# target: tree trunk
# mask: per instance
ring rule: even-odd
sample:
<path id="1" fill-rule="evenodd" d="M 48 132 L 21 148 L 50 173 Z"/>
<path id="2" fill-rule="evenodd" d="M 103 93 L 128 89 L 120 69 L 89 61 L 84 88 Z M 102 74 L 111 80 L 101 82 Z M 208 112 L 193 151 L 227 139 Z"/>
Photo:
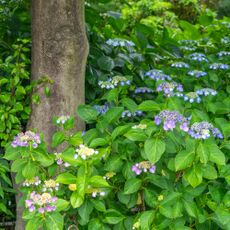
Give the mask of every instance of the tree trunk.
<path id="1" fill-rule="evenodd" d="M 51 79 L 54 83 L 50 86 L 51 94 L 50 98 L 45 96 L 43 87 L 37 88 L 36 92 L 40 97 L 41 101 L 39 105 L 32 104 L 32 111 L 27 130 L 35 128 L 37 132 L 44 134 L 45 141 L 51 142 L 52 135 L 55 130 L 52 120 L 53 116 L 71 115 L 76 117 L 76 109 L 78 105 L 84 103 L 85 79 L 84 77 L 86 61 L 88 53 L 88 44 L 85 31 L 84 10 L 84 0 L 32 0 L 32 80 L 39 80 L 42 76 L 46 76 Z M 22 213 L 18 211 L 17 216 L 16 230 L 24 230 L 25 228 L 20 222 Z M 84 123 L 77 118 L 76 129 L 80 130 L 84 129 Z"/>

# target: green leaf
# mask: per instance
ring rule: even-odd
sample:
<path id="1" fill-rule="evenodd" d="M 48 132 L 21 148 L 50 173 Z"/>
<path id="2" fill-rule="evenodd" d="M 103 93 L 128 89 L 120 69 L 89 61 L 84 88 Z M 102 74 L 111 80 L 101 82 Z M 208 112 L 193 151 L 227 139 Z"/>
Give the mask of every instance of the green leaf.
<path id="1" fill-rule="evenodd" d="M 122 135 L 130 129 L 130 125 L 128 124 L 129 125 L 120 126 L 116 127 L 113 131 L 111 135 L 112 139 L 113 140 L 120 135 Z"/>
<path id="2" fill-rule="evenodd" d="M 184 177 L 189 183 L 193 188 L 197 187 L 198 185 L 202 183 L 202 169 L 201 165 L 194 165 L 193 167 L 186 170 L 184 176 Z"/>
<path id="3" fill-rule="evenodd" d="M 90 143 L 90 147 L 93 148 L 95 148 L 99 146 L 103 146 L 107 144 L 108 144 L 106 139 L 102 138 L 95 138 L 97 139 L 92 139 L 94 140 Z"/>
<path id="4" fill-rule="evenodd" d="M 192 202 L 185 200 L 183 200 L 183 204 L 186 211 L 191 217 L 197 218 L 198 212 L 197 207 L 195 203 L 196 202 Z"/>
<path id="5" fill-rule="evenodd" d="M 149 138 L 151 139 L 146 140 L 144 146 L 144 150 L 147 157 L 149 161 L 153 164 L 160 160 L 160 159 L 162 155 L 165 151 L 165 142 L 162 141 L 158 139 L 154 138 Z"/>
<path id="6" fill-rule="evenodd" d="M 203 169 L 203 177 L 210 180 L 213 180 L 217 178 L 217 172 L 214 166 L 213 166 L 209 164 L 207 164 Z"/>
<path id="7" fill-rule="evenodd" d="M 91 177 L 88 181 L 88 183 L 94 187 L 100 187 L 98 188 L 103 187 L 108 187 L 110 186 L 106 180 L 101 176 L 95 176 Z"/>
<path id="8" fill-rule="evenodd" d="M 134 178 L 132 178 L 130 179 L 125 182 L 124 189 L 124 194 L 131 194 L 137 192 L 140 188 L 142 184 L 142 181 L 140 179 Z"/>
<path id="9" fill-rule="evenodd" d="M 40 228 L 42 224 L 41 220 L 37 217 L 33 217 L 32 219 L 28 220 L 28 222 L 27 222 L 25 230 L 36 230 Z"/>
<path id="10" fill-rule="evenodd" d="M 132 99 L 128 98 L 124 98 L 123 100 L 122 98 L 122 105 L 132 112 L 135 112 L 137 109 L 137 104 Z"/>
<path id="11" fill-rule="evenodd" d="M 23 178 L 30 179 L 37 175 L 38 171 L 38 169 L 36 165 L 30 161 L 24 166 L 24 168 L 22 170 L 22 175 L 25 177 Z"/>
<path id="12" fill-rule="evenodd" d="M 46 216 L 45 221 L 45 225 L 47 230 L 63 230 L 64 224 L 64 219 L 63 215 L 59 214 L 61 213 L 55 212 L 50 212 L 52 213 L 47 213 Z"/>
<path id="13" fill-rule="evenodd" d="M 25 159 L 20 159 L 20 158 L 16 160 L 12 163 L 11 167 L 11 171 L 14 172 L 22 171 L 22 170 L 25 166 L 27 164 L 27 160 Z"/>
<path id="14" fill-rule="evenodd" d="M 158 105 L 156 102 L 155 102 L 151 100 L 147 100 L 143 102 L 138 106 L 138 110 L 145 111 L 159 111 L 160 109 L 159 103 Z"/>
<path id="15" fill-rule="evenodd" d="M 73 135 L 69 138 L 68 142 L 75 147 L 83 143 L 82 136 L 82 132 L 77 132 L 77 133 Z"/>
<path id="16" fill-rule="evenodd" d="M 80 193 L 78 191 L 74 191 L 71 196 L 70 198 L 70 202 L 73 207 L 73 208 L 77 208 L 81 206 L 84 202 L 84 197 L 78 194 Z"/>
<path id="17" fill-rule="evenodd" d="M 105 202 L 101 200 L 91 199 L 91 202 L 95 208 L 96 209 L 101 212 L 106 212 L 106 208 L 104 203 Z"/>
<path id="18" fill-rule="evenodd" d="M 208 150 L 210 155 L 209 158 L 210 161 L 216 163 L 218 165 L 225 165 L 225 156 L 224 154 L 219 148 L 216 144 L 210 144 L 208 145 L 207 146 Z"/>
<path id="19" fill-rule="evenodd" d="M 56 203 L 56 211 L 60 212 L 61 211 L 65 210 L 66 211 L 69 207 L 70 202 L 69 204 L 69 202 L 63 199 L 58 198 L 57 202 Z"/>
<path id="20" fill-rule="evenodd" d="M 173 219 L 180 217 L 182 217 L 183 216 L 182 211 L 182 203 L 180 201 L 176 201 L 173 205 L 160 205 L 159 210 L 161 214 L 168 218 Z"/>
<path id="21" fill-rule="evenodd" d="M 93 209 L 93 207 L 91 203 L 87 200 L 79 207 L 81 208 L 78 208 L 78 212 L 80 216 L 83 220 L 84 222 L 88 222 L 89 220 L 90 215 Z"/>
<path id="22" fill-rule="evenodd" d="M 154 216 L 155 212 L 153 211 L 146 211 L 142 213 L 140 217 L 141 230 L 147 230 L 151 229 L 151 225 L 154 219 Z"/>
<path id="23" fill-rule="evenodd" d="M 147 135 L 145 134 L 143 130 L 137 129 L 131 129 L 131 130 L 124 134 L 124 136 L 128 138 L 129 140 L 134 141 L 145 141 L 147 139 Z"/>
<path id="24" fill-rule="evenodd" d="M 65 134 L 62 132 L 61 131 L 54 133 L 54 135 L 52 137 L 52 147 L 55 147 L 61 144 L 65 139 Z"/>
<path id="25" fill-rule="evenodd" d="M 119 172 L 121 169 L 124 163 L 122 159 L 119 157 L 121 156 L 113 155 L 111 156 L 110 157 L 106 162 L 104 168 L 104 170 L 109 171 L 115 172 Z"/>
<path id="26" fill-rule="evenodd" d="M 183 150 L 177 154 L 175 160 L 175 165 L 176 171 L 182 170 L 186 168 L 190 167 L 194 160 L 195 156 L 195 152 L 191 151 Z"/>
<path id="27" fill-rule="evenodd" d="M 91 219 L 88 226 L 88 230 L 104 230 L 103 224 L 97 219 L 95 218 L 93 219 Z"/>
<path id="28" fill-rule="evenodd" d="M 98 66 L 102 69 L 110 72 L 115 66 L 113 59 L 109 58 L 111 57 L 105 56 L 101 56 L 97 61 Z"/>
<path id="29" fill-rule="evenodd" d="M 16 148 L 12 147 L 10 143 L 6 145 L 5 153 L 4 158 L 8 160 L 15 160 L 19 158 L 20 156 L 21 158 L 21 148 L 17 147 Z"/>
<path id="30" fill-rule="evenodd" d="M 125 217 L 119 212 L 115 210 L 107 210 L 105 217 L 103 221 L 103 222 L 111 224 L 117 224 L 122 221 Z"/>
<path id="31" fill-rule="evenodd" d="M 123 107 L 113 107 L 109 109 L 104 116 L 105 121 L 106 121 L 110 124 L 118 120 L 120 117 L 124 109 Z"/>
<path id="32" fill-rule="evenodd" d="M 72 174 L 68 172 L 60 174 L 59 174 L 56 180 L 56 182 L 63 184 L 76 184 L 77 177 Z"/>
<path id="33" fill-rule="evenodd" d="M 92 122 L 96 121 L 98 114 L 97 110 L 92 107 L 93 106 L 87 105 L 79 105 L 77 109 L 77 113 L 80 118 L 88 123 L 92 123 Z"/>
<path id="34" fill-rule="evenodd" d="M 196 150 L 196 154 L 199 156 L 200 160 L 201 163 L 206 164 L 208 162 L 209 156 L 209 152 L 205 145 L 201 142 L 200 142 Z"/>

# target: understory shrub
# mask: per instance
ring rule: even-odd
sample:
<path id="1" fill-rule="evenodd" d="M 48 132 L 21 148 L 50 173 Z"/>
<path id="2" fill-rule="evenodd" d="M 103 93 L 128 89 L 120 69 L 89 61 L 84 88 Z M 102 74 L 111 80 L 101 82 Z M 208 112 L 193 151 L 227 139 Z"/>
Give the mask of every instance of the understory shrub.
<path id="1" fill-rule="evenodd" d="M 163 35 L 153 42 L 150 28 L 141 26 L 142 33 L 132 34 L 132 41 L 119 37 L 112 37 L 101 41 L 91 54 L 88 69 L 88 76 L 94 75 L 89 84 L 99 87 L 87 98 L 95 98 L 92 104 L 78 106 L 77 115 L 89 125 L 85 132 L 73 132 L 74 118 L 65 114 L 53 119 L 59 130 L 53 135 L 52 142 L 53 151 L 48 153 L 46 144 L 43 140 L 42 135 L 32 131 L 18 134 L 6 147 L 5 159 L 13 161 L 11 171 L 16 173 L 16 182 L 21 184 L 21 190 L 24 195 L 21 201 L 25 208 L 23 218 L 27 221 L 26 229 L 99 229 L 158 229 L 170 229 L 174 230 L 191 229 L 230 229 L 230 196 L 229 189 L 230 179 L 229 154 L 230 144 L 229 137 L 230 133 L 229 114 L 230 108 L 229 61 L 230 51 L 229 34 L 230 24 L 228 20 L 216 21 L 211 16 L 203 15 L 199 18 L 200 25 L 192 25 L 185 21 L 180 21 L 181 33 L 175 33 L 170 29 L 165 28 Z"/>

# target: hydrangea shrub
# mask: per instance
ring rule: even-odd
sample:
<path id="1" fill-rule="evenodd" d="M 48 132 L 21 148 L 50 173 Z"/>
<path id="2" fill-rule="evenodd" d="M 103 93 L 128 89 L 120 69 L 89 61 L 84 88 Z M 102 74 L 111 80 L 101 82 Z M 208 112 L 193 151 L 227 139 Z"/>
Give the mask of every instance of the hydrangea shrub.
<path id="1" fill-rule="evenodd" d="M 104 44 L 110 48 L 114 58 L 135 53 L 139 54 L 138 65 L 128 61 L 122 66 L 116 66 L 108 78 L 98 79 L 98 97 L 92 104 L 78 106 L 77 115 L 89 125 L 85 132 L 73 132 L 74 119 L 66 114 L 54 119 L 55 124 L 59 130 L 53 135 L 52 144 L 53 152 L 48 152 L 41 135 L 29 131 L 17 135 L 13 141 L 7 145 L 5 159 L 13 161 L 11 170 L 16 173 L 16 182 L 22 184 L 21 190 L 24 195 L 21 202 L 25 208 L 23 217 L 27 222 L 26 230 L 43 228 L 48 230 L 73 228 L 94 230 L 109 229 L 173 230 L 184 229 L 229 229 L 230 224 L 229 201 L 230 197 L 229 188 L 230 181 L 229 154 L 230 144 L 229 137 L 230 133 L 229 114 L 230 110 L 229 87 L 229 43 L 224 42 L 228 39 L 226 34 L 229 24 L 218 21 L 204 27 L 205 32 L 199 35 L 196 40 L 188 40 L 190 28 L 186 30 L 187 23 L 182 24 L 185 31 L 174 38 L 175 52 L 158 51 L 155 56 L 148 49 L 144 50 L 137 46 L 138 42 L 112 38 Z M 193 32 L 198 32 L 194 25 Z M 209 36 L 215 32 L 217 36 Z M 173 39 L 167 38 L 171 44 Z M 166 47 L 162 40 L 162 47 Z"/>

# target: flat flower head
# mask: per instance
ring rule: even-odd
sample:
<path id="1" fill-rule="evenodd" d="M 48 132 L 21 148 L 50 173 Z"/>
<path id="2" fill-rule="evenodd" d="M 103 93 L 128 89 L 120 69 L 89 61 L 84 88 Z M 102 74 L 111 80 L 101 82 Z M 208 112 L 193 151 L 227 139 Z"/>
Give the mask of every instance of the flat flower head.
<path id="1" fill-rule="evenodd" d="M 202 121 L 204 122 L 195 122 L 191 127 L 188 133 L 189 133 L 190 136 L 196 139 L 208 139 L 212 133 L 214 137 L 221 139 L 223 138 L 223 136 L 219 130 L 220 129 L 215 128 L 212 124 L 206 121 Z"/>
<path id="2" fill-rule="evenodd" d="M 31 131 L 27 131 L 24 133 L 20 133 L 14 137 L 14 139 L 12 143 L 11 142 L 12 147 L 16 148 L 17 147 L 26 147 L 31 146 L 33 148 L 37 148 L 40 143 L 41 143 L 40 136 L 37 134 Z"/>
<path id="3" fill-rule="evenodd" d="M 151 173 L 155 173 L 156 169 L 156 166 L 152 164 L 150 163 L 152 162 L 146 161 L 141 161 L 143 162 L 136 163 L 136 164 L 132 166 L 132 170 L 136 175 L 140 175 L 143 172 L 147 172 L 149 171 Z"/>
<path id="4" fill-rule="evenodd" d="M 159 84 L 156 89 L 157 92 L 159 92 L 163 91 L 165 96 L 167 97 L 171 97 L 175 95 L 179 92 L 183 92 L 183 86 L 180 84 L 176 82 L 164 82 L 160 84 Z"/>
<path id="5" fill-rule="evenodd" d="M 80 147 L 76 149 L 77 154 L 76 155 L 81 157 L 83 160 L 87 160 L 86 159 L 98 154 L 98 151 L 93 149 L 94 148 L 90 148 L 82 144 L 78 146 Z M 76 156 L 75 159 L 77 159 Z"/>
<path id="6" fill-rule="evenodd" d="M 171 77 L 168 75 L 164 74 L 162 70 L 152 69 L 145 73 L 145 76 L 149 77 L 151 79 L 156 81 L 163 80 L 163 81 L 167 80 L 171 80 Z"/>
<path id="7" fill-rule="evenodd" d="M 189 68 L 189 65 L 187 63 L 181 62 L 175 62 L 171 64 L 171 67 L 178 68 L 180 69 Z"/>
<path id="8" fill-rule="evenodd" d="M 228 64 L 220 63 L 214 63 L 210 65 L 209 68 L 209 69 L 216 70 L 228 70 L 229 69 L 229 65 Z"/>
<path id="9" fill-rule="evenodd" d="M 156 125 L 161 125 L 159 124 L 163 123 L 163 128 L 165 131 L 169 131 L 174 129 L 176 126 L 176 124 L 179 124 L 181 130 L 187 132 L 187 127 L 189 123 L 189 119 L 184 117 L 184 116 L 180 114 L 176 111 L 163 110 L 161 113 L 156 116 L 154 121 Z"/>

